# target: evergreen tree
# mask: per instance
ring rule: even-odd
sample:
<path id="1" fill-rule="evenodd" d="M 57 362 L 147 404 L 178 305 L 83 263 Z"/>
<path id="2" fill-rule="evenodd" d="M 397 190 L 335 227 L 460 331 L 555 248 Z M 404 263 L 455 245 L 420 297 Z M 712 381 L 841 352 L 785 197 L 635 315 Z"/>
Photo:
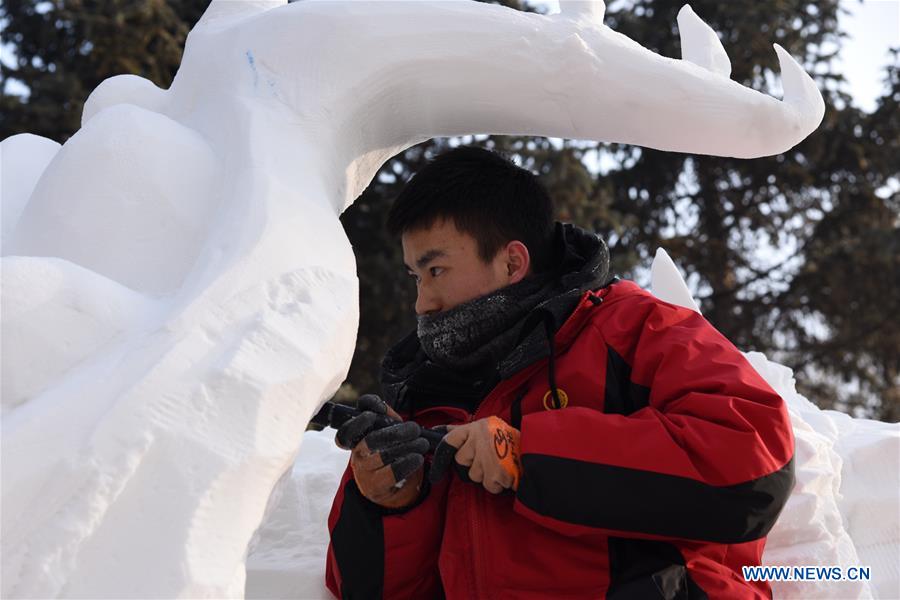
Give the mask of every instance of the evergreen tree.
<path id="1" fill-rule="evenodd" d="M 90 92 L 107 77 L 127 73 L 139 75 L 164 88 L 169 87 L 180 62 L 187 33 L 208 5 L 208 0 L 182 0 L 172 3 L 160 0 L 4 0 L 0 7 L 0 21 L 4 22 L 3 42 L 12 46 L 14 52 L 4 58 L 0 67 L 0 139 L 19 133 L 28 132 L 63 142 L 79 128 L 83 104 Z M 28 93 L 26 97 L 18 93 L 23 86 Z"/>

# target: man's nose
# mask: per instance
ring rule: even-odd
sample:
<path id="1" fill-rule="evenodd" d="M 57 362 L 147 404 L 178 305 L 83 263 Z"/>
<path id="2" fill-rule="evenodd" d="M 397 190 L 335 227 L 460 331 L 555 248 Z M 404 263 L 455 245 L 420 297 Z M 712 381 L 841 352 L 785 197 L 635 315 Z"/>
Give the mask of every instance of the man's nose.
<path id="1" fill-rule="evenodd" d="M 420 316 L 441 311 L 441 306 L 439 300 L 433 293 L 423 286 L 420 286 L 417 295 L 417 300 L 415 306 L 415 313 Z"/>

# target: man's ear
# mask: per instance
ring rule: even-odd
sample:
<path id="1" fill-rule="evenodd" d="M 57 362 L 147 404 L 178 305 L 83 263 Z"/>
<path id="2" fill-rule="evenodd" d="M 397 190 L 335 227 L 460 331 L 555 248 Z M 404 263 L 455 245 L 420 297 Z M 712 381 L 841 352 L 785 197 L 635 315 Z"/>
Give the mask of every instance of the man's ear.
<path id="1" fill-rule="evenodd" d="M 520 241 L 515 240 L 508 243 L 506 247 L 507 261 L 507 268 L 510 279 L 509 284 L 517 283 L 530 273 L 530 255 L 526 246 Z"/>

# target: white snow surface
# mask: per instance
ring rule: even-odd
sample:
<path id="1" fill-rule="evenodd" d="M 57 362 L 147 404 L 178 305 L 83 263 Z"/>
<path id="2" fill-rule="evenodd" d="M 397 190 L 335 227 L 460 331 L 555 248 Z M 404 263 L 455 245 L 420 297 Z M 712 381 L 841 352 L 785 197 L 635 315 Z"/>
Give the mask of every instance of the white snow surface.
<path id="1" fill-rule="evenodd" d="M 10 137 L 0 142 L 0 196 L 2 200 L 2 214 L 0 214 L 0 241 L 2 241 L 2 256 L 7 254 L 6 245 L 10 235 L 15 229 L 21 214 L 37 181 L 60 148 L 60 144 L 46 138 L 29 134 L 23 134 Z"/>
<path id="2" fill-rule="evenodd" d="M 776 100 L 727 80 L 727 57 L 713 32 L 688 8 L 678 16 L 686 60 L 659 57 L 602 25 L 603 2 L 566 2 L 560 15 L 542 16 L 471 2 L 215 1 L 188 37 L 181 68 L 168 91 L 132 75 L 108 78 L 86 100 L 81 129 L 62 146 L 34 135 L 13 136 L 0 144 L 2 184 L 2 596 L 12 598 L 241 597 L 246 589 L 274 595 L 285 568 L 311 570 L 323 539 L 324 515 L 344 458 L 309 434 L 300 463 L 291 471 L 308 419 L 347 375 L 358 326 L 358 290 L 353 253 L 337 218 L 390 156 L 428 137 L 474 133 L 532 134 L 631 143 L 667 150 L 750 158 L 783 152 L 815 130 L 825 108 L 808 75 L 779 47 L 786 99 Z M 843 494 L 836 470 L 820 475 L 815 491 L 830 489 L 846 520 L 823 520 L 831 505 L 809 492 L 821 547 L 855 549 L 897 553 L 896 521 L 885 508 L 897 494 L 876 492 L 895 481 L 896 426 L 881 428 L 826 417 L 814 422 L 810 457 L 844 457 L 861 483 Z M 247 577 L 247 548 L 269 505 L 269 520 L 258 536 Z M 273 520 L 285 524 L 280 545 L 273 545 Z"/>

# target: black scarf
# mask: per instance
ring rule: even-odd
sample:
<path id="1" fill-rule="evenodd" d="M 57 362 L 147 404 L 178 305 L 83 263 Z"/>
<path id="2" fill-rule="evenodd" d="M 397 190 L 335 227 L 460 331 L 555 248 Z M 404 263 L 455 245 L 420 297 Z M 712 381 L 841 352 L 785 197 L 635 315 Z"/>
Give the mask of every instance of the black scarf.
<path id="1" fill-rule="evenodd" d="M 555 234 L 555 269 L 549 273 L 527 277 L 519 282 L 466 302 L 446 311 L 418 318 L 417 336 L 423 352 L 434 363 L 453 370 L 464 370 L 484 365 L 496 366 L 502 373 L 515 366 L 504 363 L 519 362 L 523 353 L 530 354 L 528 349 L 536 345 L 543 345 L 534 331 L 522 331 L 528 316 L 539 308 L 551 314 L 557 328 L 574 308 L 583 291 L 604 285 L 608 275 L 609 258 L 606 246 L 600 238 L 567 224 L 557 223 Z"/>
<path id="2" fill-rule="evenodd" d="M 423 351 L 434 363 L 453 369 L 462 370 L 488 363 L 495 364 L 508 354 L 519 337 L 521 327 L 527 314 L 552 294 L 554 282 L 545 277 L 530 276 L 519 282 L 463 303 L 443 312 L 418 317 L 417 335 Z"/>

